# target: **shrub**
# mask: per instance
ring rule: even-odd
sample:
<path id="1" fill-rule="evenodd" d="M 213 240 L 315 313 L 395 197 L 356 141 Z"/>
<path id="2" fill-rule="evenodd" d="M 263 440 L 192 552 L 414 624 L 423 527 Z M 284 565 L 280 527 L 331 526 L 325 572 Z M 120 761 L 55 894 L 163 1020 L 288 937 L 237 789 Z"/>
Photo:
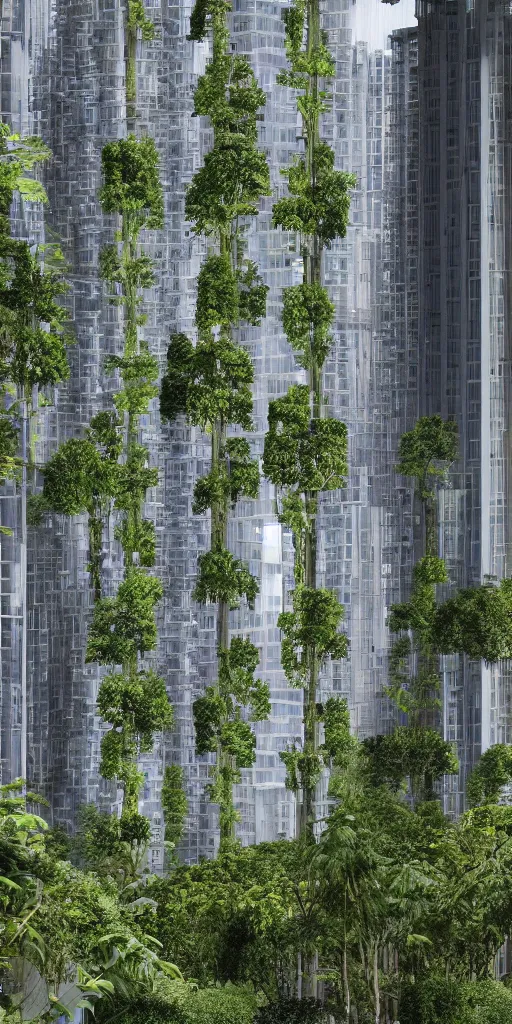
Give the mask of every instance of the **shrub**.
<path id="1" fill-rule="evenodd" d="M 187 1024 L 187 1019 L 182 1008 L 177 1004 L 173 1004 L 162 998 L 149 995 L 128 1003 L 120 1013 L 112 1012 L 111 1006 L 102 1018 L 106 1023 L 111 1015 L 116 1017 L 116 1024 Z"/>
<path id="2" fill-rule="evenodd" d="M 116 1016 L 116 1024 L 253 1024 L 256 1002 L 254 994 L 247 990 L 229 984 L 224 987 L 216 987 L 192 990 L 187 983 L 172 981 L 162 978 L 157 985 L 155 994 L 141 998 L 127 1004 L 120 1014 Z M 105 1024 L 107 1024 L 110 1015 L 106 1013 Z"/>
<path id="3" fill-rule="evenodd" d="M 467 998 L 470 1011 L 467 1018 L 467 1024 L 512 1024 L 512 992 L 500 982 L 490 981 L 476 982 L 467 985 Z"/>
<path id="4" fill-rule="evenodd" d="M 440 977 L 431 976 L 417 983 L 404 984 L 400 1001 L 399 1019 L 401 1024 L 470 1024 L 470 1020 L 467 1016 L 467 1004 L 465 986 L 460 983 Z"/>
<path id="5" fill-rule="evenodd" d="M 244 990 L 229 985 L 222 988 L 215 988 L 199 989 L 191 994 L 183 1004 L 184 1018 L 187 1024 L 253 1024 L 256 1003 L 254 996 Z"/>
<path id="6" fill-rule="evenodd" d="M 255 1019 L 255 1024 L 325 1024 L 329 1018 L 327 1012 L 320 1002 L 310 999 L 302 999 L 290 998 L 280 1000 L 259 1010 Z"/>

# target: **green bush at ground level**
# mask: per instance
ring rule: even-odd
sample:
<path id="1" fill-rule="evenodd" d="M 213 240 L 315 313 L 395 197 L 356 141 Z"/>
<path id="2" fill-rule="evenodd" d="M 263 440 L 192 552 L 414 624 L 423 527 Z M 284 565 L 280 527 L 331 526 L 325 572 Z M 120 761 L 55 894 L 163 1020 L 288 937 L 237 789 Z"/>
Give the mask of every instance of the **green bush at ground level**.
<path id="1" fill-rule="evenodd" d="M 496 981 L 485 981 L 465 983 L 433 976 L 414 984 L 405 985 L 400 1002 L 400 1024 L 512 1024 L 512 992 L 501 983 Z"/>
<path id="2" fill-rule="evenodd" d="M 116 1017 L 116 1024 L 188 1024 L 182 1007 L 177 1004 L 173 1005 L 164 999 L 153 995 L 149 995 L 127 1003 L 124 1009 L 120 1013 L 111 1006 L 102 1005 L 100 1009 L 100 1019 L 106 1023 L 112 1018 Z"/>
<path id="3" fill-rule="evenodd" d="M 468 1024 L 512 1024 L 512 991 L 500 982 L 488 981 L 471 983 L 466 986 L 468 995 L 468 1002 L 471 1012 L 468 1016 Z"/>
<path id="4" fill-rule="evenodd" d="M 291 998 L 279 1000 L 260 1009 L 255 1018 L 255 1024 L 324 1024 L 329 1018 L 325 1008 L 318 1002 L 312 999 L 304 999 Z"/>
<path id="5" fill-rule="evenodd" d="M 253 1024 L 256 1007 L 256 997 L 250 991 L 230 985 L 195 990 L 184 982 L 171 982 L 163 978 L 155 993 L 129 1002 L 120 1013 L 104 1006 L 101 1020 L 107 1024 L 115 1014 L 116 1024 Z"/>
<path id="6" fill-rule="evenodd" d="M 191 994 L 183 1005 L 186 1024 L 253 1024 L 256 1002 L 255 997 L 245 991 L 234 986 L 228 986 L 224 988 L 215 988 L 199 989 Z"/>

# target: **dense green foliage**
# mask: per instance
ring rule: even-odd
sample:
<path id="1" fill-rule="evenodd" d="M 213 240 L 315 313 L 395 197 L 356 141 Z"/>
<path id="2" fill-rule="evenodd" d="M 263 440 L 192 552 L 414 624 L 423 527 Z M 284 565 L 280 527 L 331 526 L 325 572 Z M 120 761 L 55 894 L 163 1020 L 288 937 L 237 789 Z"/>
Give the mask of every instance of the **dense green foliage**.
<path id="1" fill-rule="evenodd" d="M 117 496 L 122 471 L 118 461 L 122 448 L 122 440 L 120 434 L 120 422 L 116 414 L 111 414 L 104 412 L 93 417 L 85 439 L 70 439 L 63 443 L 43 467 L 44 487 L 39 506 L 40 512 L 51 511 L 69 516 L 87 513 L 89 526 L 89 569 L 97 600 L 101 597 L 102 543 L 105 522 L 110 513 L 113 499 Z"/>
<path id="2" fill-rule="evenodd" d="M 174 847 L 181 841 L 185 828 L 185 819 L 187 814 L 188 804 L 183 785 L 183 770 L 180 765 L 172 764 L 165 767 L 161 796 L 162 808 L 165 825 L 165 841 Z"/>
<path id="3" fill-rule="evenodd" d="M 481 804 L 493 804 L 498 803 L 503 787 L 512 781 L 512 748 L 501 743 L 488 748 L 481 756 L 479 761 L 471 773 L 467 781 L 466 790 L 467 796 L 470 806 Z"/>
<path id="4" fill-rule="evenodd" d="M 416 477 L 422 496 L 429 486 L 429 477 L 443 475 L 447 466 L 457 458 L 458 446 L 457 425 L 451 421 L 443 421 L 440 415 L 420 417 L 413 429 L 402 436 L 398 449 L 399 461 L 397 471 L 403 475 Z"/>
<path id="5" fill-rule="evenodd" d="M 308 388 L 304 385 L 293 385 L 283 398 L 272 401 L 269 405 L 269 430 L 266 436 L 263 465 L 265 475 L 275 484 L 282 488 L 292 488 L 300 494 L 336 489 L 344 485 L 347 472 L 347 429 L 344 423 L 331 419 L 311 419 Z"/>
<path id="6" fill-rule="evenodd" d="M 335 74 L 335 64 L 326 46 L 327 38 L 321 27 L 321 10 L 318 0 L 297 0 L 283 13 L 289 70 L 278 74 L 278 83 L 298 90 L 297 107 L 301 116 L 305 153 L 281 172 L 287 180 L 288 194 L 273 205 L 273 224 L 286 230 L 295 232 L 303 261 L 303 283 L 284 289 L 282 319 L 284 331 L 300 366 L 308 371 L 308 384 L 292 385 L 285 396 L 270 402 L 268 416 L 269 429 L 264 442 L 263 471 L 277 489 L 280 521 L 293 532 L 296 590 L 287 596 L 292 606 L 280 615 L 282 663 L 289 682 L 304 688 L 304 750 L 293 749 L 279 753 L 287 769 L 287 786 L 296 792 L 299 806 L 298 829 L 313 832 L 315 812 L 315 790 L 324 766 L 319 750 L 317 696 L 321 668 L 327 657 L 338 659 L 348 655 L 348 639 L 336 631 L 344 612 L 335 594 L 317 586 L 317 515 L 319 494 L 344 487 L 347 473 L 347 429 L 344 423 L 325 415 L 322 378 L 325 361 L 333 341 L 331 331 L 335 311 L 322 281 L 322 252 L 337 238 L 343 238 L 347 231 L 351 190 L 356 184 L 355 176 L 334 169 L 335 155 L 330 146 L 320 138 L 321 114 L 330 108 L 324 82 Z"/>
<path id="7" fill-rule="evenodd" d="M 56 848 L 45 822 L 32 809 L 42 803 L 37 794 L 26 792 L 21 779 L 0 789 L 0 902 L 2 909 L 0 924 L 0 978 L 5 979 L 12 966 L 24 961 L 31 971 L 32 985 L 38 978 L 40 1006 L 38 1019 L 47 1021 L 69 1013 L 65 996 L 60 996 L 60 986 L 74 977 L 80 1006 L 92 1009 L 97 998 L 150 990 L 157 976 L 178 977 L 176 969 L 159 957 L 159 944 L 145 934 L 138 921 L 139 905 L 132 899 L 126 900 L 111 876 L 100 879 L 97 874 L 81 871 L 56 855 Z M 13 997 L 15 1005 L 34 994 L 15 987 Z M 106 853 L 104 843 L 107 833 L 103 828 L 102 855 Z M 110 831 L 117 820 L 109 817 Z M 10 977 L 9 991 L 14 980 Z M 9 1002 L 2 996 L 3 1005 Z"/>
<path id="8" fill-rule="evenodd" d="M 441 653 L 465 653 L 470 657 L 492 662 L 511 657 L 512 651 L 512 581 L 504 578 L 499 586 L 488 585 L 460 590 L 455 596 L 438 607 L 433 624 L 433 636 L 437 647 Z"/>
<path id="9" fill-rule="evenodd" d="M 131 135 L 126 138 L 104 145 L 102 152 L 102 165 L 104 177 L 104 183 L 99 192 L 99 198 L 105 213 L 120 214 L 127 219 L 126 229 L 128 233 L 137 232 L 143 227 L 156 229 L 163 226 L 163 195 L 158 173 L 158 157 L 154 141 L 149 137 L 139 140 Z"/>
<path id="10" fill-rule="evenodd" d="M 231 985 L 201 989 L 194 988 L 182 983 L 171 982 L 158 985 L 155 994 L 131 1002 L 116 1014 L 116 1019 L 125 1024 L 253 1024 L 256 1001 L 254 995 L 248 991 Z M 109 1020 L 108 1014 L 100 1019 Z"/>
<path id="11" fill-rule="evenodd" d="M 444 774 L 458 774 L 459 764 L 451 746 L 436 730 L 415 726 L 402 726 L 396 728 L 392 734 L 384 736 L 380 735 L 364 741 L 365 750 L 369 758 L 372 776 L 375 784 L 385 783 L 395 790 L 399 789 L 408 777 L 410 781 L 413 795 L 429 801 L 434 798 L 433 786 Z"/>
<path id="12" fill-rule="evenodd" d="M 255 1024 L 327 1024 L 328 1016 L 324 1006 L 318 1001 L 310 999 L 298 999 L 294 996 L 268 1005 L 260 1009 L 255 1018 Z"/>
<path id="13" fill-rule="evenodd" d="M 334 154 L 326 143 L 316 144 L 313 156 L 316 166 L 315 182 L 313 183 L 305 160 L 299 159 L 292 165 L 287 174 L 290 196 L 280 200 L 274 205 L 273 220 L 275 226 L 280 226 L 285 230 L 296 231 L 303 235 L 315 236 L 322 246 L 328 245 L 338 237 L 344 237 L 347 228 L 350 205 L 350 189 L 356 185 L 356 179 L 354 175 L 334 170 Z"/>
<path id="14" fill-rule="evenodd" d="M 254 765 L 256 739 L 250 723 L 267 718 L 270 712 L 269 686 L 254 677 L 259 652 L 247 639 L 229 637 L 229 611 L 239 607 L 243 597 L 252 609 L 260 587 L 245 564 L 228 550 L 228 515 L 240 497 L 257 498 L 259 487 L 259 467 L 245 438 L 228 436 L 231 428 L 252 429 L 252 385 L 254 374 L 251 359 L 233 335 L 241 320 L 256 326 L 265 314 L 267 288 L 253 262 L 244 258 L 243 219 L 257 215 L 259 198 L 270 193 L 269 172 L 265 156 L 257 147 L 256 116 L 265 99 L 246 58 L 230 53 L 225 0 L 197 0 L 191 15 L 190 39 L 201 40 L 211 31 L 212 59 L 198 83 L 194 98 L 195 114 L 209 117 L 213 130 L 213 144 L 187 190 L 184 213 L 196 233 L 211 237 L 215 245 L 203 263 L 197 281 L 196 324 L 199 338 L 195 345 L 184 333 L 171 336 L 160 396 L 160 415 L 171 423 L 181 412 L 195 425 L 211 435 L 211 464 L 209 472 L 195 484 L 192 513 L 211 515 L 211 549 L 198 556 L 198 579 L 192 596 L 197 602 L 217 605 L 218 679 L 193 704 L 197 754 L 216 754 L 206 794 L 219 806 L 220 839 L 223 847 L 235 840 L 234 784 L 241 781 L 241 769 Z"/>
<path id="15" fill-rule="evenodd" d="M 217 338 L 212 336 L 194 346 L 182 335 L 172 336 L 168 352 L 168 372 L 162 384 L 160 406 L 163 417 L 171 421 L 181 412 L 185 412 L 190 421 L 204 429 L 211 428 L 219 420 L 248 429 L 252 428 L 252 397 L 250 387 L 254 375 L 253 366 L 247 353 L 226 336 L 221 335 Z"/>
<path id="16" fill-rule="evenodd" d="M 31 245 L 29 241 L 11 238 L 9 217 L 10 207 L 15 193 L 31 202 L 47 202 L 46 192 L 36 179 L 24 175 L 33 171 L 36 165 L 49 159 L 50 153 L 39 138 L 20 139 L 18 135 L 11 134 L 8 125 L 0 123 L 0 481 L 21 476 L 23 490 L 27 484 L 27 466 L 35 471 L 34 423 L 37 419 L 39 400 L 48 404 L 54 387 L 68 378 L 69 370 L 66 355 L 66 345 L 70 340 L 67 328 L 68 313 L 58 300 L 67 290 L 62 274 L 64 260 L 57 246 Z M 39 396 L 34 406 L 32 401 L 35 393 Z M 0 526 L 0 534 L 10 531 Z"/>
<path id="17" fill-rule="evenodd" d="M 434 976 L 419 984 L 409 984 L 405 986 L 401 1002 L 401 1021 L 405 1024 L 507 1024 L 512 1018 L 512 993 L 502 985 L 491 981 L 476 983 L 460 983 L 444 978 Z"/>
<path id="18" fill-rule="evenodd" d="M 316 949 L 319 973 L 327 979 L 327 1008 L 343 1021 L 347 1005 L 357 1009 L 360 1019 L 376 1020 L 376 1005 L 381 1019 L 408 1019 L 414 1005 L 432 1022 L 449 990 L 469 1011 L 462 1021 L 492 1020 L 484 1006 L 508 1006 L 502 986 L 491 983 L 493 958 L 511 924 L 512 912 L 507 878 L 511 863 L 512 812 L 509 808 L 491 806 L 467 813 L 456 824 L 446 820 L 437 803 L 418 803 L 415 809 L 384 785 L 374 785 L 372 760 L 360 746 L 355 772 L 360 785 L 328 819 L 325 831 L 314 846 L 300 841 L 267 844 L 226 852 L 215 861 L 176 869 L 169 878 L 153 883 L 150 891 L 158 906 L 155 926 L 166 951 L 172 951 L 182 971 L 204 985 L 214 981 L 251 982 L 276 1004 L 262 1009 L 256 1019 L 285 1020 L 282 1000 L 294 984 L 298 953 L 303 954 L 304 986 L 308 980 L 308 955 Z M 451 979 L 446 989 L 436 978 Z"/>

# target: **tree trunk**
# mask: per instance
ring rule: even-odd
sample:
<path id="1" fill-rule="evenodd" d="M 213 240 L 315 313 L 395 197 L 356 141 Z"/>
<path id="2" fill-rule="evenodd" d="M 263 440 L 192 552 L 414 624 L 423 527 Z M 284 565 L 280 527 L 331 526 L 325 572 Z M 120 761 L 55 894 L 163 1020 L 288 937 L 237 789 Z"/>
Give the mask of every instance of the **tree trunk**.
<path id="1" fill-rule="evenodd" d="M 376 944 L 374 949 L 373 964 L 373 984 L 375 1008 L 375 1024 L 380 1024 L 381 1016 L 381 1007 L 380 994 L 379 977 L 378 954 L 378 945 Z"/>
<path id="2" fill-rule="evenodd" d="M 350 1022 L 351 1010 L 351 996 L 349 982 L 346 937 L 345 939 L 343 954 L 343 981 L 345 1004 L 345 1009 L 347 1022 Z"/>
<path id="3" fill-rule="evenodd" d="M 27 734 L 28 712 L 27 677 L 27 639 L 28 633 L 27 610 L 27 466 L 29 445 L 28 430 L 28 405 L 25 386 L 22 393 L 21 410 L 22 414 L 21 437 L 21 460 L 22 464 L 21 479 L 21 512 L 20 535 L 20 565 L 21 587 L 21 663 L 20 668 L 21 690 L 21 725 L 20 748 L 20 776 L 26 783 L 27 773 Z"/>

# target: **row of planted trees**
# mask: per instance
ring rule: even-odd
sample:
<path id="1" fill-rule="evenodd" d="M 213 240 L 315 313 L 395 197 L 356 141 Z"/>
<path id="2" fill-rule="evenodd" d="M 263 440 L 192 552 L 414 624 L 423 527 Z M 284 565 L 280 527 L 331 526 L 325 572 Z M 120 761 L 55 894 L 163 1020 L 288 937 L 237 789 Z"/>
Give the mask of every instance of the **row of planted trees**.
<path id="1" fill-rule="evenodd" d="M 155 610 L 163 589 L 155 573 L 155 527 L 143 514 L 147 491 L 158 482 L 147 447 L 141 443 L 140 418 L 159 394 L 162 417 L 172 422 L 180 413 L 211 438 L 211 469 L 195 486 L 193 513 L 211 515 L 210 550 L 200 557 L 195 600 L 217 606 L 217 679 L 193 705 L 197 753 L 216 755 L 208 795 L 220 808 L 221 846 L 236 839 L 234 789 L 242 770 L 254 765 L 256 740 L 251 724 L 270 716 L 269 687 L 257 677 L 258 651 L 249 638 L 231 634 L 229 612 L 244 600 L 252 605 L 258 594 L 258 582 L 229 548 L 229 518 L 238 499 L 258 496 L 259 466 L 243 433 L 252 430 L 252 362 L 238 340 L 241 323 L 258 326 L 264 317 L 267 288 L 247 253 L 246 231 L 258 211 L 259 198 L 270 194 L 269 168 L 257 144 L 257 119 L 265 99 L 247 59 L 231 51 L 226 0 L 198 0 L 191 17 L 191 39 L 211 39 L 211 60 L 195 91 L 194 114 L 210 118 L 213 145 L 187 191 L 185 215 L 208 248 L 197 282 L 196 339 L 175 333 L 170 340 L 167 370 L 158 389 L 158 365 L 144 340 L 143 291 L 154 283 L 155 268 L 141 245 L 140 233 L 163 228 L 164 205 L 154 142 L 134 134 L 106 145 L 102 153 L 103 184 L 99 196 L 104 214 L 118 218 L 114 239 L 100 254 L 100 272 L 112 302 L 119 307 L 123 338 L 122 353 L 105 359 L 102 371 L 114 381 L 113 406 L 94 415 L 84 437 L 65 441 L 44 468 L 44 491 L 31 499 L 33 521 L 47 512 L 89 516 L 89 567 L 94 604 L 85 659 L 106 669 L 98 694 L 98 712 L 110 728 L 102 740 L 101 774 L 122 785 L 122 826 L 138 845 L 149 840 L 149 823 L 138 811 L 142 780 L 139 757 L 152 749 L 155 734 L 173 726 L 165 684 L 147 657 L 158 646 Z M 313 836 L 316 787 L 326 767 L 334 768 L 333 794 L 347 765 L 349 722 L 346 703 L 331 696 L 322 706 L 318 693 L 324 661 L 346 657 L 349 639 L 340 630 L 344 612 L 335 593 L 322 586 L 316 566 L 322 493 L 343 487 L 347 472 L 346 425 L 329 416 L 323 389 L 323 368 L 331 346 L 334 309 L 323 283 L 323 252 L 347 231 L 352 175 L 334 169 L 334 153 L 321 137 L 322 116 L 330 104 L 326 86 L 336 71 L 322 30 L 319 0 L 297 1 L 285 13 L 287 67 L 278 82 L 296 91 L 302 123 L 302 150 L 285 172 L 289 193 L 274 204 L 274 227 L 297 234 L 303 265 L 303 281 L 283 292 L 282 324 L 289 343 L 307 379 L 270 404 L 263 459 L 263 474 L 276 486 L 279 521 L 291 531 L 295 554 L 295 587 L 278 622 L 282 636 L 282 662 L 288 681 L 304 693 L 304 739 L 301 747 L 282 751 L 289 787 L 297 793 L 297 833 Z M 441 775 L 458 770 L 454 754 L 438 730 L 440 655 L 453 651 L 494 661 L 512 650 L 509 586 L 472 588 L 439 605 L 435 588 L 449 581 L 438 547 L 435 480 L 457 456 L 456 427 L 436 416 L 424 418 L 401 440 L 398 471 L 415 479 L 423 514 L 423 553 L 415 568 L 410 600 L 393 608 L 388 625 L 397 638 L 391 649 L 388 694 L 408 722 L 366 744 L 378 777 L 392 782 L 408 776 L 414 797 L 430 797 Z M 50 155 L 39 142 L 12 140 L 10 149 L 4 142 L 3 235 L 4 382 L 18 388 L 17 399 L 1 418 L 3 476 L 22 470 L 24 482 L 35 457 L 26 426 L 34 415 L 34 387 L 51 388 L 69 375 L 64 352 L 64 311 L 57 303 L 61 279 L 25 243 L 10 239 L 7 216 L 14 189 L 42 200 L 35 183 L 24 184 L 23 169 Z M 136 131 L 135 46 L 137 34 L 149 41 L 155 32 L 140 2 L 128 3 L 125 24 L 127 118 Z M 174 838 L 179 838 L 184 807 L 179 767 L 168 768 L 163 800 Z M 113 539 L 123 550 L 123 573 L 114 594 L 106 580 L 102 552 Z M 21 456 L 17 428 L 21 421 Z"/>

